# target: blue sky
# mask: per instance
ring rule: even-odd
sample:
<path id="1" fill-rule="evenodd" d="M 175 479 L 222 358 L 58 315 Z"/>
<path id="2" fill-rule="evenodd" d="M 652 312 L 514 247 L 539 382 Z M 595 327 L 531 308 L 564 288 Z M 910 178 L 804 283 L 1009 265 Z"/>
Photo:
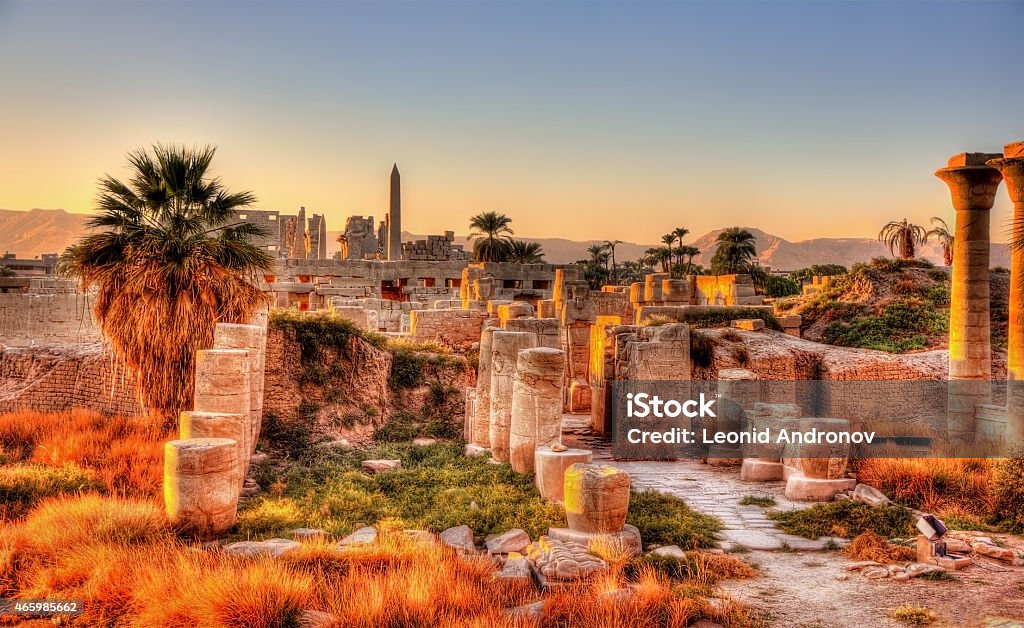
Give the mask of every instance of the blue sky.
<path id="1" fill-rule="evenodd" d="M 334 230 L 351 214 L 384 214 L 389 166 L 396 160 L 403 174 L 406 227 L 417 232 L 465 231 L 469 215 L 492 208 L 509 214 L 520 235 L 653 241 L 678 224 L 696 233 L 740 223 L 794 239 L 821 236 L 873 236 L 882 223 L 906 216 L 917 222 L 951 214 L 946 187 L 931 174 L 949 155 L 966 150 L 996 151 L 1006 142 L 1024 139 L 1024 2 L 606 2 L 510 3 L 12 2 L 0 0 L 0 138 L 0 207 L 90 210 L 96 177 L 103 173 L 122 174 L 125 151 L 159 141 L 218 144 L 217 172 L 234 188 L 254 189 L 264 207 L 325 211 Z M 1010 208 L 1002 189 L 993 224 L 999 240 Z"/>

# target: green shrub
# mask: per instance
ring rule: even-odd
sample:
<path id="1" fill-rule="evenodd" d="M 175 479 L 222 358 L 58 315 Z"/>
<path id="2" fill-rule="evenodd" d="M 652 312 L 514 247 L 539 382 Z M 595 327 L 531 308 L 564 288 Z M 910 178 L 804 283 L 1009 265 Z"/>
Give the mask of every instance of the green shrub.
<path id="1" fill-rule="evenodd" d="M 721 530 L 721 524 L 716 518 L 696 512 L 689 508 L 682 499 L 651 490 L 632 493 L 626 522 L 640 529 L 642 538 L 645 543 L 661 545 L 677 545 L 682 548 L 717 547 L 716 533 Z"/>
<path id="2" fill-rule="evenodd" d="M 871 531 L 883 537 L 905 537 L 913 534 L 913 516 L 910 510 L 901 506 L 874 507 L 851 499 L 817 504 L 808 508 L 788 511 L 771 511 L 769 517 L 777 522 L 777 527 L 788 533 L 808 538 L 815 539 L 824 536 L 837 536 L 847 538 L 852 538 L 866 531 Z"/>
<path id="3" fill-rule="evenodd" d="M 878 315 L 865 315 L 848 322 L 834 321 L 825 327 L 822 340 L 828 344 L 872 349 L 896 353 L 926 348 L 930 336 L 944 334 L 948 329 L 948 317 L 932 304 L 913 301 L 895 302 L 886 305 Z"/>
<path id="4" fill-rule="evenodd" d="M 770 496 L 764 496 L 746 495 L 739 502 L 740 505 L 751 506 L 757 506 L 765 508 L 775 506 L 776 502 L 775 498 Z"/>
<path id="5" fill-rule="evenodd" d="M 1011 449 L 1010 456 L 999 461 L 996 465 L 993 481 L 993 494 L 995 499 L 994 520 L 1001 528 L 1016 534 L 1024 534 L 1024 444 L 1018 444 Z"/>
<path id="6" fill-rule="evenodd" d="M 689 324 L 693 328 L 728 327 L 732 320 L 758 318 L 764 320 L 766 328 L 782 332 L 781 326 L 772 313 L 762 308 L 738 306 L 719 306 L 704 308 L 690 308 L 682 310 L 679 314 L 677 322 Z"/>
<path id="7" fill-rule="evenodd" d="M 259 438 L 262 449 L 267 450 L 282 451 L 295 458 L 299 457 L 308 449 L 312 437 L 316 414 L 320 411 L 318 405 L 308 402 L 303 402 L 295 412 L 285 416 L 280 415 L 274 412 L 264 411 Z"/>

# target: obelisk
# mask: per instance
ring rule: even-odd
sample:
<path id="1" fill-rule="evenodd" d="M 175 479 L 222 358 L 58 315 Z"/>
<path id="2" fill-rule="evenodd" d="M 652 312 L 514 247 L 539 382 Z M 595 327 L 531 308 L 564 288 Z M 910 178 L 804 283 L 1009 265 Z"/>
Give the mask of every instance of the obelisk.
<path id="1" fill-rule="evenodd" d="M 400 173 L 395 162 L 390 178 L 390 207 L 388 217 L 388 225 L 387 260 L 401 260 L 401 204 Z"/>

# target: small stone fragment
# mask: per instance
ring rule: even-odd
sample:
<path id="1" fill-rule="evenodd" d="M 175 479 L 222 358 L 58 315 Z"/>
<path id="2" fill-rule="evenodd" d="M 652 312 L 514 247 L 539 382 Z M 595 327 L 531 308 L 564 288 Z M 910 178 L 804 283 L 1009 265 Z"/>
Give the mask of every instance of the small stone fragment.
<path id="1" fill-rule="evenodd" d="M 463 525 L 444 530 L 440 534 L 440 539 L 442 543 L 460 552 L 475 554 L 477 551 L 475 544 L 473 532 L 468 525 Z"/>
<path id="2" fill-rule="evenodd" d="M 401 460 L 395 459 L 383 459 L 381 460 L 366 460 L 362 462 L 362 468 L 371 473 L 379 473 L 401 468 Z"/>
<path id="3" fill-rule="evenodd" d="M 485 544 L 489 552 L 493 554 L 509 554 L 515 552 L 523 552 L 530 544 L 530 539 L 528 534 L 522 529 L 513 529 L 499 535 L 492 535 L 487 537 Z"/>

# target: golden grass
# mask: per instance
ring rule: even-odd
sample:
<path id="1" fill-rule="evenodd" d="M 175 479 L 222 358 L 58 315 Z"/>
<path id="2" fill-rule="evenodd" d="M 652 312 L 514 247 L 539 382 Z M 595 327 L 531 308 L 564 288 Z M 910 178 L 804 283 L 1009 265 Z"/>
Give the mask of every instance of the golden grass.
<path id="1" fill-rule="evenodd" d="M 966 514 L 984 517 L 993 511 L 995 503 L 992 491 L 994 468 L 993 462 L 986 459 L 922 459 L 876 458 L 858 460 L 855 464 L 855 472 L 860 482 L 876 487 L 896 502 L 928 512 Z"/>
<path id="2" fill-rule="evenodd" d="M 855 537 L 847 547 L 843 549 L 843 554 L 854 561 L 873 561 L 884 564 L 896 562 L 914 561 L 916 556 L 914 548 L 890 544 L 885 538 L 869 530 Z"/>
<path id="3" fill-rule="evenodd" d="M 680 583 L 647 566 L 628 579 L 620 571 L 543 596 L 529 584 L 504 582 L 494 578 L 495 567 L 488 557 L 460 557 L 441 544 L 409 537 L 399 529 L 381 525 L 380 543 L 338 551 L 328 544 L 310 544 L 278 559 L 235 557 L 180 542 L 168 528 L 158 502 L 89 495 L 45 501 L 23 521 L 0 528 L 0 596 L 74 598 L 86 600 L 86 613 L 75 621 L 76 625 L 256 627 L 296 626 L 304 610 L 327 612 L 336 618 L 336 626 L 370 627 L 387 626 L 521 626 L 534 624 L 508 617 L 503 609 L 542 600 L 546 603 L 540 626 L 683 626 L 702 618 L 729 626 L 753 626 L 754 618 L 742 606 L 727 600 L 711 604 L 704 597 L 721 574 L 711 572 L 725 559 L 734 570 L 735 558 L 706 555 L 696 562 L 690 578 Z M 632 594 L 616 603 L 607 593 L 631 586 Z"/>
<path id="4" fill-rule="evenodd" d="M 73 467 L 82 470 L 106 492 L 129 496 L 145 496 L 158 494 L 162 483 L 163 445 L 171 436 L 139 419 L 124 417 L 111 417 L 90 411 L 76 409 L 68 412 L 48 413 L 23 410 L 0 415 L 0 451 L 5 465 L 19 464 L 59 468 Z"/>

